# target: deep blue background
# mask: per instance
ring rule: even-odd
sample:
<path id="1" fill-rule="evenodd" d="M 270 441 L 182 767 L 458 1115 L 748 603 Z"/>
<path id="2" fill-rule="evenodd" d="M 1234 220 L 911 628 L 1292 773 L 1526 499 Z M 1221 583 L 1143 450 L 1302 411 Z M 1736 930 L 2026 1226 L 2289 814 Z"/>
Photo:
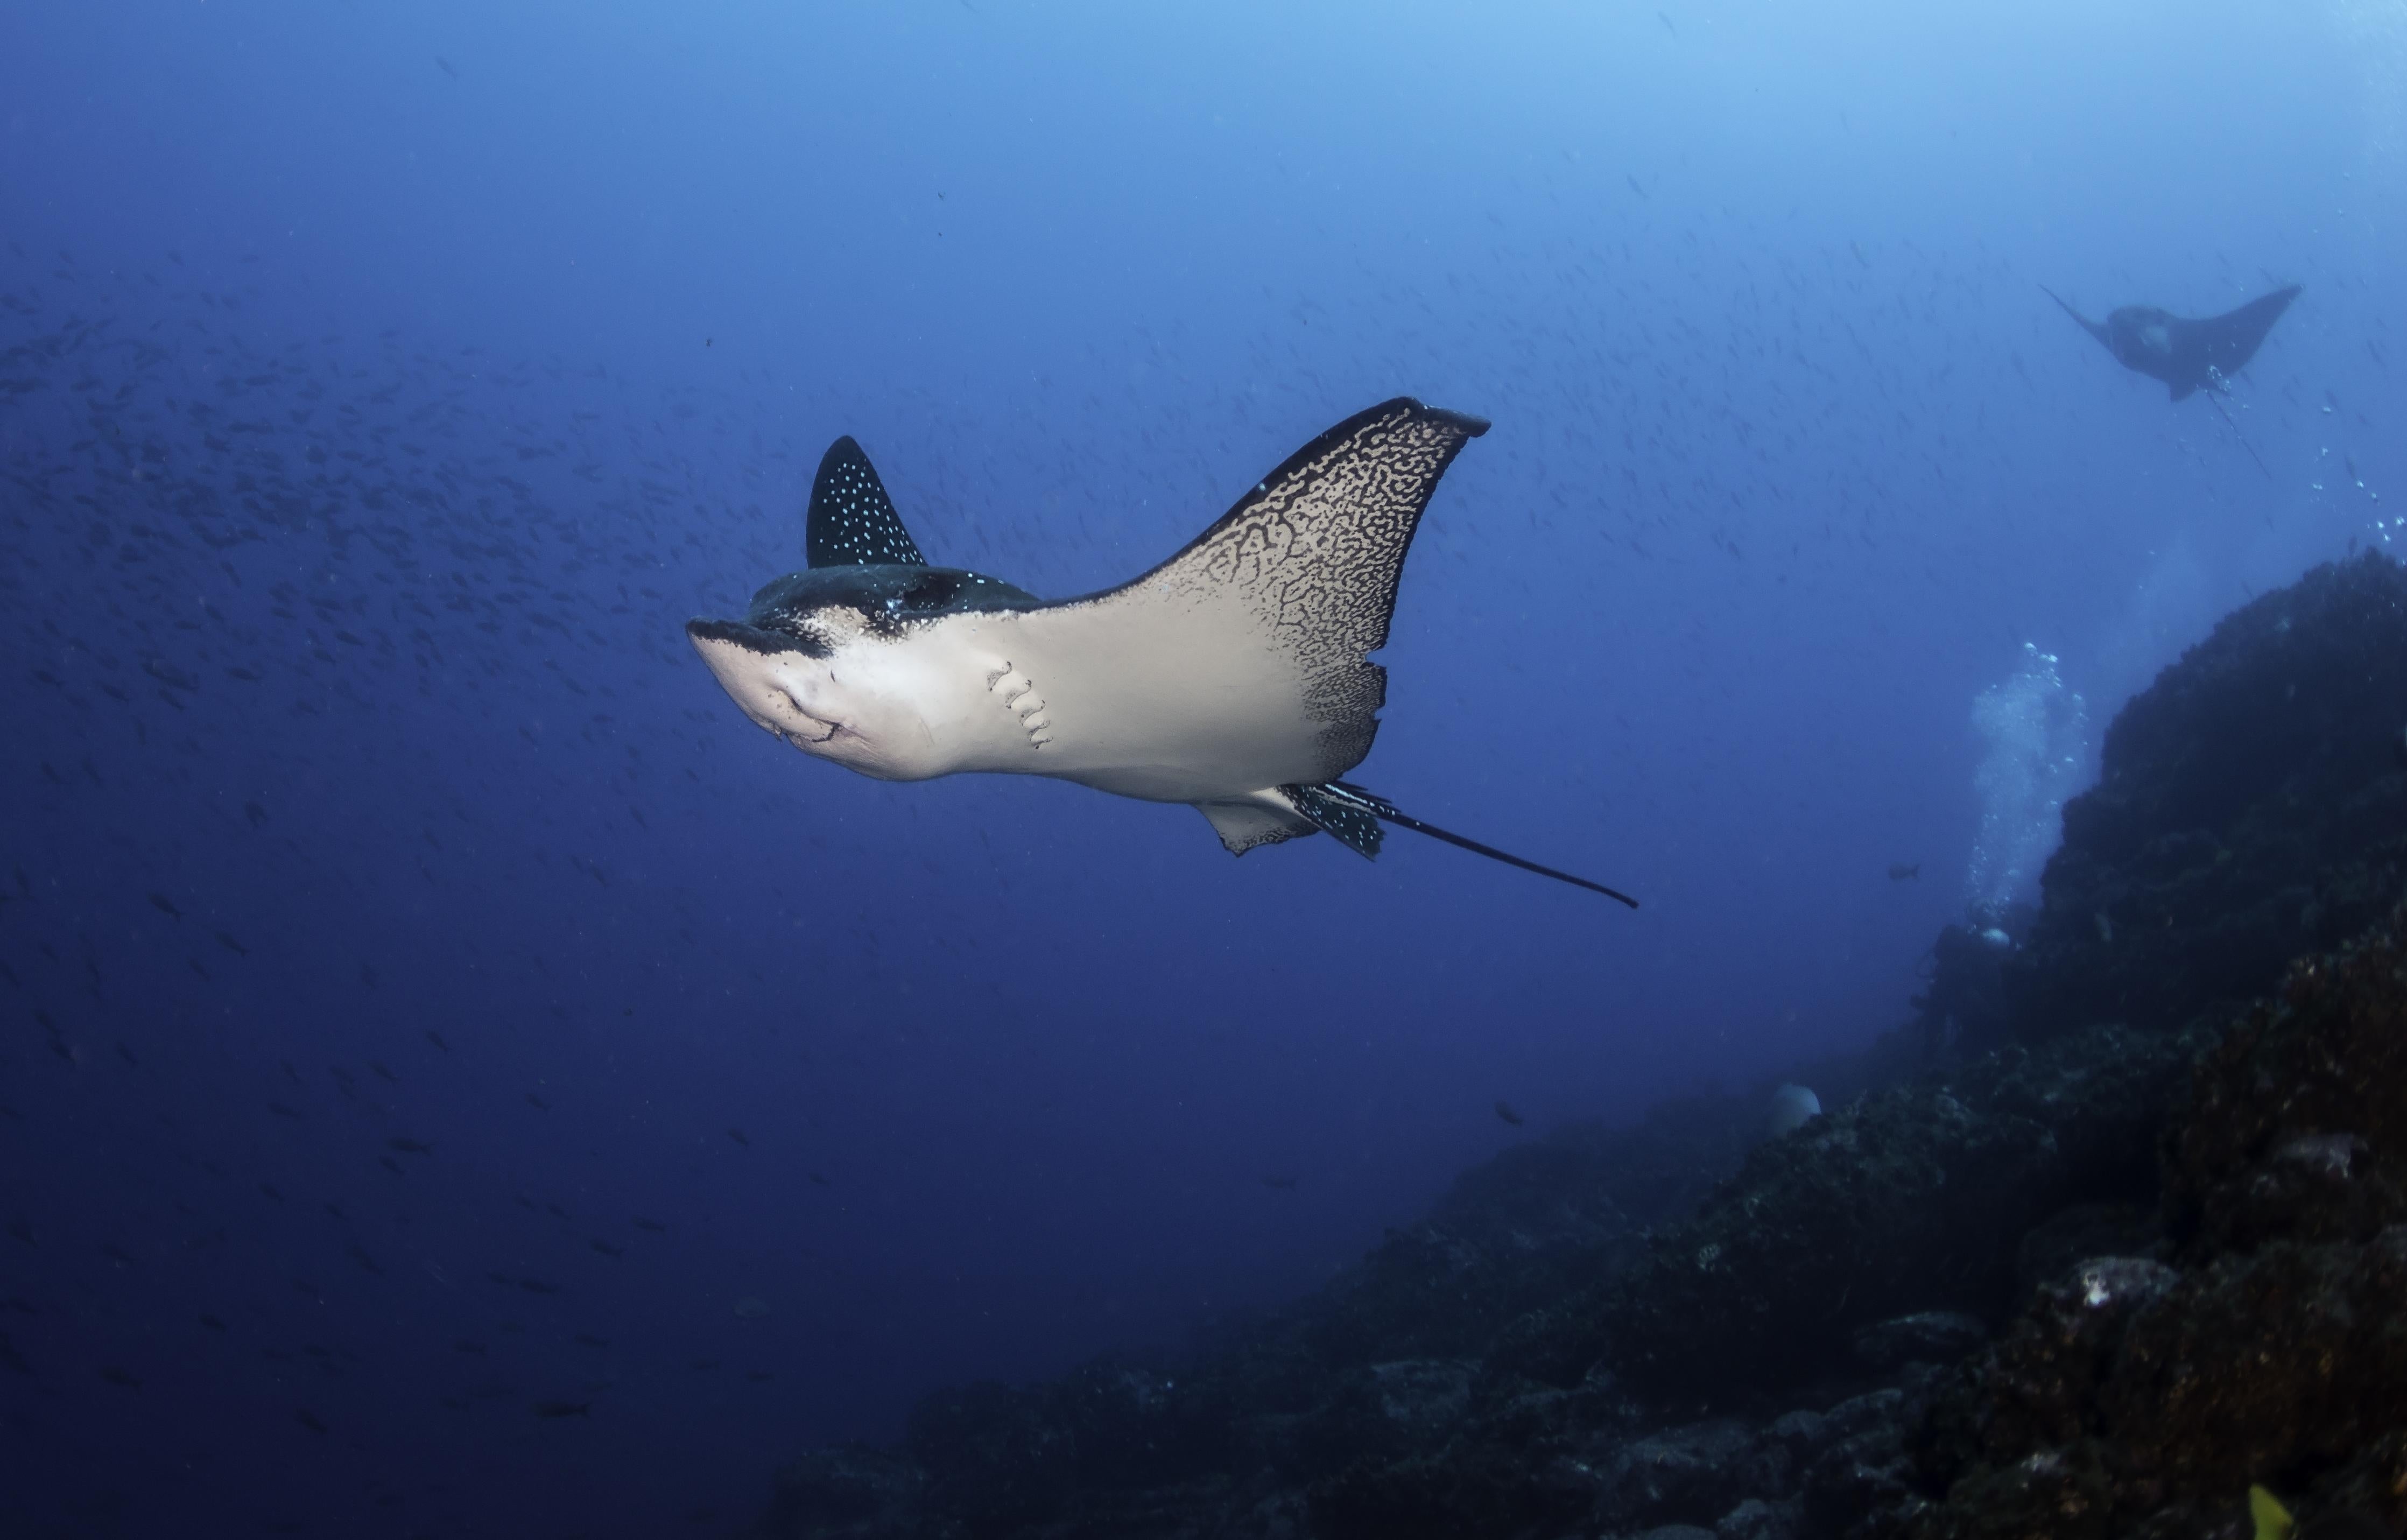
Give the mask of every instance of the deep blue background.
<path id="1" fill-rule="evenodd" d="M 235 1533 L 654 1534 L 736 1523 L 806 1442 L 890 1433 L 936 1381 L 1032 1374 L 1310 1288 L 1501 1143 L 1863 1042 L 1899 1020 L 1934 930 L 1960 913 L 1979 808 L 1972 701 L 2045 647 L 2095 723 L 2243 597 L 2384 531 L 2399 473 L 2407 23 L 2369 6 L 1759 7 L 1104 5 L 335 7 L 186 2 L 17 7 L 0 21 L 0 1526 L 150 1535 L 201 1516 Z M 930 555 L 1059 594 L 1119 581 L 1175 549 L 1294 447 L 1363 405 L 1403 392 L 1496 421 L 1446 478 L 1405 572 L 1384 732 L 1359 777 L 1425 817 L 1638 891 L 1638 914 L 1399 834 L 1374 866 L 1321 839 L 1231 861 L 1195 814 L 1017 779 L 884 786 L 803 760 L 745 725 L 678 635 L 800 561 L 800 511 L 824 443 L 858 435 Z M 2213 412 L 2120 370 L 2040 294 L 2215 312 L 2282 280 L 2306 285 L 2231 404 L 2267 474 Z"/>

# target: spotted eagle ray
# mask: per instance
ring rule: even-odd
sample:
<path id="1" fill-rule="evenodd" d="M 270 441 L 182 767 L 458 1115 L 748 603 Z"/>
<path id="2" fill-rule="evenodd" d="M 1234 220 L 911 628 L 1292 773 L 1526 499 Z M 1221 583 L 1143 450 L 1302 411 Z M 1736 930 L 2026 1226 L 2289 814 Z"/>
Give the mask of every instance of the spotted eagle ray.
<path id="1" fill-rule="evenodd" d="M 2115 308 L 2102 322 L 2090 321 L 2051 291 L 2042 289 L 2129 369 L 2166 382 L 2175 403 L 2202 389 L 2237 439 L 2270 478 L 2272 473 L 2244 436 L 2219 397 L 2229 392 L 2229 378 L 2249 364 L 2272 329 L 2301 290 L 2291 284 L 2216 317 L 2184 319 L 2154 307 L 2129 306 Z"/>
<path id="2" fill-rule="evenodd" d="M 2230 378 L 2247 365 L 2273 326 L 2301 290 L 2291 284 L 2217 317 L 2185 319 L 2153 307 L 2129 306 L 2116 308 L 2102 321 L 2090 321 L 2052 291 L 2043 290 L 2127 368 L 2167 383 L 2174 402 L 2203 389 L 2224 391 Z"/>
<path id="3" fill-rule="evenodd" d="M 754 723 L 805 753 L 880 779 L 907 781 L 973 771 L 1051 776 L 1132 799 L 1196 806 L 1232 854 L 1323 831 L 1366 857 L 1376 857 L 1387 822 L 1637 906 L 1629 895 L 1430 825 L 1343 777 L 1370 752 L 1386 694 L 1386 670 L 1366 657 L 1387 642 L 1405 553 L 1438 480 L 1465 443 L 1487 431 L 1487 421 L 1399 397 L 1340 422 L 1289 457 L 1185 549 L 1131 582 L 1080 597 L 1050 602 L 991 576 L 928 564 L 859 444 L 839 437 L 819 464 L 806 520 L 806 568 L 762 587 L 743 620 L 694 619 L 686 635 L 725 690 Z"/>

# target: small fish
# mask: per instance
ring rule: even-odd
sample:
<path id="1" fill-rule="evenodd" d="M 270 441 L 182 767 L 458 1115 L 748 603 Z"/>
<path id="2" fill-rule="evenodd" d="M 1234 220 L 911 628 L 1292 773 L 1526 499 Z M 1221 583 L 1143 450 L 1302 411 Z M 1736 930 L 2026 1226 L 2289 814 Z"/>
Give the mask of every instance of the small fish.
<path id="1" fill-rule="evenodd" d="M 580 1333 L 573 1334 L 572 1341 L 577 1345 L 596 1349 L 606 1349 L 609 1344 L 608 1340 L 591 1333 Z"/>
<path id="2" fill-rule="evenodd" d="M 731 1125 L 726 1131 L 728 1136 L 740 1146 L 748 1148 L 751 1142 L 748 1137 L 740 1127 Z"/>
<path id="3" fill-rule="evenodd" d="M 399 1176 L 406 1174 L 400 1162 L 389 1154 L 378 1154 L 377 1162 L 393 1175 Z"/>
<path id="4" fill-rule="evenodd" d="M 448 1043 L 440 1033 L 429 1028 L 424 1034 L 427 1040 L 435 1048 L 444 1051 L 449 1051 Z"/>
<path id="5" fill-rule="evenodd" d="M 434 1149 L 431 1144 L 407 1137 L 395 1135 L 389 1138 L 387 1142 L 388 1148 L 397 1152 L 431 1155 Z"/>
<path id="6" fill-rule="evenodd" d="M 121 1367 L 107 1366 L 99 1371 L 100 1376 L 108 1383 L 127 1389 L 139 1390 L 143 1383 L 139 1378 Z"/>
<path id="7" fill-rule="evenodd" d="M 1263 1186 L 1281 1191 L 1296 1191 L 1299 1178 L 1294 1176 L 1266 1176 L 1261 1178 Z"/>
<path id="8" fill-rule="evenodd" d="M 225 931 L 215 931 L 215 939 L 224 948 L 241 957 L 247 957 L 249 953 L 245 946 Z"/>
<path id="9" fill-rule="evenodd" d="M 591 1402 L 573 1402 L 563 1400 L 547 1400 L 534 1403 L 532 1409 L 535 1417 L 547 1419 L 560 1419 L 571 1417 L 590 1417 Z"/>
<path id="10" fill-rule="evenodd" d="M 280 1191 L 271 1184 L 262 1182 L 260 1186 L 261 1192 L 273 1201 L 283 1202 L 284 1200 Z"/>
<path id="11" fill-rule="evenodd" d="M 380 1061 L 371 1060 L 370 1066 L 373 1072 L 389 1082 L 398 1083 L 398 1076 Z"/>
<path id="12" fill-rule="evenodd" d="M 1893 881 L 1918 879 L 1919 872 L 1919 863 L 1892 863 L 1887 868 L 1887 877 Z"/>
<path id="13" fill-rule="evenodd" d="M 771 1371 L 761 1370 L 748 1371 L 746 1377 L 749 1381 L 755 1383 L 766 1382 L 774 1378 L 774 1375 Z"/>
<path id="14" fill-rule="evenodd" d="M 812 1183 L 824 1189 L 832 1186 L 829 1179 L 820 1173 L 815 1170 L 806 1172 L 806 1176 Z"/>
<path id="15" fill-rule="evenodd" d="M 382 1276 L 383 1270 L 366 1251 L 356 1242 L 347 1243 L 347 1254 L 364 1270 L 375 1276 Z"/>
<path id="16" fill-rule="evenodd" d="M 614 1258 L 623 1256 L 625 1249 L 599 1237 L 593 1237 L 589 1241 L 592 1249 L 606 1256 Z"/>
<path id="17" fill-rule="evenodd" d="M 561 1292 L 558 1287 L 542 1280 L 528 1276 L 518 1279 L 519 1286 L 526 1291 L 542 1295 L 556 1295 Z"/>
<path id="18" fill-rule="evenodd" d="M 294 1419 L 300 1425 L 312 1432 L 322 1435 L 328 1432 L 328 1425 L 313 1412 L 306 1408 L 297 1408 L 294 1413 Z"/>
<path id="19" fill-rule="evenodd" d="M 183 918 L 181 912 L 174 903 L 164 895 L 156 891 L 150 891 L 148 896 L 152 905 L 171 918 L 179 920 Z"/>
<path id="20" fill-rule="evenodd" d="M 484 1344 L 467 1339 L 461 1339 L 454 1342 L 454 1350 L 459 1353 L 471 1354 L 481 1357 L 487 1355 L 487 1348 Z"/>
<path id="21" fill-rule="evenodd" d="M 655 1233 L 665 1233 L 668 1228 L 664 1223 L 637 1215 L 633 1221 L 638 1229 Z"/>
<path id="22" fill-rule="evenodd" d="M 525 1099 L 528 1104 L 539 1109 L 549 1110 L 549 1104 L 534 1092 L 530 1091 L 525 1093 Z"/>
<path id="23" fill-rule="evenodd" d="M 436 56 L 434 61 L 440 69 L 449 78 L 455 80 L 458 78 L 457 72 L 448 60 L 441 56 Z"/>
<path id="24" fill-rule="evenodd" d="M 220 1333 L 227 1332 L 228 1326 L 219 1318 L 210 1314 L 203 1314 L 198 1319 L 200 1324 L 208 1329 Z"/>
<path id="25" fill-rule="evenodd" d="M 1494 1104 L 1494 1114 L 1507 1125 L 1521 1126 L 1524 1122 L 1524 1118 L 1506 1102 L 1500 1100 Z"/>
<path id="26" fill-rule="evenodd" d="M 2282 1503 L 2262 1486 L 2252 1485 L 2248 1491 L 2256 1540 L 2398 1540 L 2398 1534 L 2374 1515 L 2357 1509 L 2328 1511 L 2300 1525 Z"/>

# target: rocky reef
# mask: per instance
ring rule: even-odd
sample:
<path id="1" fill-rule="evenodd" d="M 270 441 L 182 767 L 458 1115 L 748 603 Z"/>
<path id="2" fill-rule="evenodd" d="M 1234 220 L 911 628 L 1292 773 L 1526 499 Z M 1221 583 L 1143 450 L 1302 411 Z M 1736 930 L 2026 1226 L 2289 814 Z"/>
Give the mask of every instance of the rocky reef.
<path id="1" fill-rule="evenodd" d="M 1468 1171 L 1434 1210 L 1312 1299 L 1222 1330 L 1173 1358 L 1106 1357 L 1040 1386 L 970 1385 L 928 1397 L 897 1448 L 816 1450 L 785 1467 L 758 1532 L 765 1537 L 1353 1537 L 1651 1535 L 1657 1540 L 1971 1540 L 2247 1534 L 2247 1484 L 2277 1490 L 2307 1522 L 2329 1509 L 2407 1522 L 2407 572 L 2371 557 L 2323 568 L 2235 613 L 2127 707 L 2107 735 L 2099 787 L 2072 803 L 2036 910 L 2003 960 L 1959 946 L 1923 1006 L 1924 1029 L 1894 1032 L 1857 1062 L 1811 1071 L 1834 1110 L 1750 1149 L 1760 1103 L 1733 1095 L 1669 1105 L 1635 1129 L 1570 1128 Z M 1958 1023 L 1949 1050 L 1930 1058 L 1932 1019 Z"/>
<path id="2" fill-rule="evenodd" d="M 1895 1532 L 1915 1536 L 2187 1536 L 2250 1533 L 2239 1488 L 2248 1479 L 2382 1518 L 2395 1529 L 2407 1521 L 2407 905 L 2339 953 L 2300 961 L 2275 997 L 2248 1011 L 2196 1066 L 2186 1098 L 2162 1140 L 2164 1241 L 2147 1252 L 2087 1258 L 2050 1278 L 1997 1345 L 1956 1372 L 1917 1436 L 1921 1484 L 1933 1500 L 1903 1503 Z"/>
<path id="3" fill-rule="evenodd" d="M 2407 883 L 2407 583 L 2398 563 L 2373 553 L 2325 567 L 2234 612 L 2118 714 L 2103 740 L 2098 785 L 2066 805 L 2062 845 L 2044 871 L 2041 911 L 2005 971 L 2014 1031 L 2029 1038 L 2107 1020 L 2156 1030 L 2229 1016 L 2272 986 L 2291 958 L 2332 948 L 2381 919 Z"/>

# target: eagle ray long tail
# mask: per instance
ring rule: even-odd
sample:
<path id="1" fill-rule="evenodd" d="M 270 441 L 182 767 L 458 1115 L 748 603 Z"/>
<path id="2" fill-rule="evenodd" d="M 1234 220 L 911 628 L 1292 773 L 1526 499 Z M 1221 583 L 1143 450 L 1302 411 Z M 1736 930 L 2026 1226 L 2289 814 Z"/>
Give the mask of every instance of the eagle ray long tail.
<path id="1" fill-rule="evenodd" d="M 1310 789 L 1324 797 L 1334 793 L 1360 813 L 1368 813 L 1384 820 L 1512 866 L 1607 896 L 1634 909 L 1640 906 L 1636 899 L 1613 888 L 1514 855 L 1406 815 L 1384 798 L 1351 783 L 1339 781 Z M 1376 849 L 1376 839 L 1363 843 L 1352 841 L 1367 854 Z M 1307 807 L 1306 817 L 1315 816 Z"/>
<path id="2" fill-rule="evenodd" d="M 1636 899 L 1612 888 L 1521 858 L 1420 820 L 1391 808 L 1381 808 L 1377 814 L 1382 820 L 1510 865 L 1607 896 L 1634 909 L 1640 906 Z"/>
<path id="3" fill-rule="evenodd" d="M 2243 448 L 2251 456 L 2270 480 L 2275 479 L 2269 467 L 2243 435 L 2223 403 L 2220 391 L 2211 388 L 2205 393 Z M 2217 381 L 2221 378 L 2218 371 Z"/>

